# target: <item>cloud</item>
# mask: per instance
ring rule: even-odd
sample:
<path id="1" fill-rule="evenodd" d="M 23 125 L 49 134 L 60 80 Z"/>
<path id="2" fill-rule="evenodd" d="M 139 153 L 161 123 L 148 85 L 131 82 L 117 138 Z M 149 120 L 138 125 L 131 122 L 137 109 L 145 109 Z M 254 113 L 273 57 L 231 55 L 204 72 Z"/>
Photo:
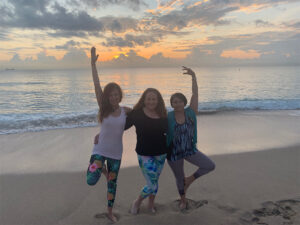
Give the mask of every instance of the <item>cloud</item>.
<path id="1" fill-rule="evenodd" d="M 107 47 L 117 46 L 118 47 L 128 47 L 143 46 L 147 46 L 151 45 L 151 44 L 159 41 L 159 38 L 154 36 L 141 35 L 137 36 L 127 34 L 123 37 L 115 37 L 107 38 L 106 42 L 103 42 L 103 45 Z"/>
<path id="2" fill-rule="evenodd" d="M 37 54 L 36 59 L 31 58 L 33 57 L 28 57 L 22 60 L 19 55 L 20 54 L 14 54 L 14 55 L 10 60 L 6 62 L 2 61 L 1 64 L 5 67 L 12 67 L 18 69 L 51 69 L 56 68 L 54 69 L 71 68 L 84 68 L 89 67 L 90 63 L 89 64 L 90 60 L 87 56 L 84 50 L 72 48 L 72 49 L 67 50 L 69 51 L 64 55 L 62 59 L 58 60 L 53 56 L 47 55 L 45 51 L 43 51 Z"/>
<path id="3" fill-rule="evenodd" d="M 159 2 L 158 0 L 158 5 L 156 9 L 148 10 L 146 11 L 149 12 L 151 14 L 156 15 L 171 11 L 175 9 L 177 7 L 184 4 L 182 0 L 170 0 L 164 1 L 166 0 L 160 0 Z"/>
<path id="4" fill-rule="evenodd" d="M 3 21 L 14 16 L 12 10 L 8 7 L 4 5 L 0 5 L 0 13 L 1 17 L 0 19 L 0 23 L 2 23 L 2 21 Z"/>
<path id="5" fill-rule="evenodd" d="M 263 8 L 270 7 L 274 5 L 285 3 L 297 2 L 297 0 L 263 0 L 259 1 L 247 0 L 239 1 L 241 0 L 221 0 L 199 1 L 193 4 L 189 0 L 188 4 L 183 1 L 169 0 L 171 1 L 164 1 L 163 3 L 159 4 L 157 9 L 149 12 L 152 16 L 152 22 L 162 26 L 170 30 L 174 30 L 178 31 L 185 28 L 189 26 L 195 26 L 212 25 L 216 26 L 227 25 L 232 22 L 223 18 L 227 15 L 232 12 L 242 10 L 253 7 L 257 10 L 262 10 Z M 268 25 L 261 23 L 264 21 L 258 21 L 257 25 Z M 177 7 L 173 6 L 177 3 Z"/>
<path id="6" fill-rule="evenodd" d="M 84 67 L 87 65 L 89 65 L 89 61 L 90 61 L 85 52 L 81 49 L 77 49 L 73 48 L 68 51 L 61 60 L 61 63 L 69 67 L 70 66 L 74 65 Z"/>
<path id="7" fill-rule="evenodd" d="M 267 32 L 258 34 L 240 35 L 220 37 L 215 36 L 210 38 L 216 42 L 210 45 L 201 45 L 183 49 L 190 52 L 186 57 L 182 59 L 167 58 L 160 52 L 151 56 L 149 59 L 143 57 L 133 50 L 126 53 L 122 54 L 117 58 L 110 61 L 100 62 L 101 67 L 157 67 L 166 66 L 170 67 L 174 66 L 183 65 L 194 67 L 199 66 L 240 66 L 244 65 L 251 66 L 265 65 L 269 66 L 276 65 L 300 65 L 300 46 L 297 44 L 300 43 L 300 34 L 293 32 Z M 89 68 L 90 60 L 83 49 L 76 48 L 72 48 L 72 46 L 78 47 L 79 42 L 68 42 L 64 44 L 70 48 L 61 60 L 57 60 L 53 56 L 49 56 L 43 51 L 37 55 L 37 59 L 27 58 L 23 60 L 16 53 L 10 61 L 6 62 L 4 67 L 25 68 L 77 68 Z M 262 45 L 252 45 L 257 42 L 266 42 Z"/>
<path id="8" fill-rule="evenodd" d="M 169 29 L 174 30 L 180 30 L 186 27 L 191 24 L 196 25 L 220 25 L 229 24 L 229 21 L 222 20 L 220 19 L 230 12 L 238 9 L 238 7 L 228 7 L 220 8 L 216 6 L 212 6 L 211 4 L 206 4 L 204 3 L 199 5 L 195 5 L 191 7 L 186 7 L 181 10 L 175 10 L 165 15 L 159 16 L 157 19 L 157 23 Z"/>
<path id="9" fill-rule="evenodd" d="M 160 52 L 156 54 L 151 56 L 149 60 L 148 61 L 148 66 L 174 66 L 178 65 L 177 60 L 175 59 L 168 58 L 163 55 L 164 54 Z"/>
<path id="10" fill-rule="evenodd" d="M 209 40 L 214 42 L 214 44 L 206 45 L 191 46 L 191 53 L 187 55 L 186 62 L 190 65 L 207 65 L 211 66 L 216 65 L 287 65 L 300 65 L 300 44 L 300 34 L 296 32 L 287 31 L 283 32 L 264 32 L 256 34 L 235 35 L 210 37 Z"/>
<path id="11" fill-rule="evenodd" d="M 274 25 L 270 23 L 266 21 L 265 21 L 258 19 L 260 20 L 255 20 L 255 23 L 256 27 L 267 27 L 272 26 Z"/>
<path id="12" fill-rule="evenodd" d="M 7 33 L 3 31 L 0 31 L 0 40 L 1 40 L 5 41 L 10 39 L 7 37 Z"/>
<path id="13" fill-rule="evenodd" d="M 9 62 L 14 63 L 19 63 L 23 61 L 21 60 L 19 54 L 15 54 L 10 60 Z"/>
<path id="14" fill-rule="evenodd" d="M 72 40 L 67 42 L 63 45 L 57 45 L 56 44 L 55 49 L 64 49 L 64 50 L 76 47 L 79 47 L 80 46 L 80 42 L 76 42 Z"/>
<path id="15" fill-rule="evenodd" d="M 291 25 L 293 27 L 299 29 L 300 27 L 300 21 L 298 22 L 296 22 Z"/>
<path id="16" fill-rule="evenodd" d="M 291 22 L 287 22 L 283 23 L 284 26 L 290 28 L 300 29 L 300 21 L 289 21 Z"/>
<path id="17" fill-rule="evenodd" d="M 57 61 L 55 57 L 54 56 L 50 56 L 46 55 L 46 52 L 44 51 L 37 54 L 37 59 L 36 61 L 41 64 L 49 64 L 56 63 Z"/>
<path id="18" fill-rule="evenodd" d="M 260 10 L 265 8 L 284 3 L 288 4 L 297 1 L 277 0 L 262 0 L 258 1 L 248 0 L 234 0 L 186 1 L 180 0 L 160 1 L 156 13 L 149 13 L 137 19 L 142 14 L 133 14 L 137 18 L 112 16 L 98 17 L 94 16 L 100 11 L 91 12 L 84 7 L 104 7 L 120 4 L 123 6 L 132 4 L 141 7 L 147 1 L 137 0 L 111 0 L 71 1 L 45 0 L 6 0 L 0 2 L 0 40 L 6 40 L 11 39 L 11 44 L 1 46 L 5 53 L 9 55 L 18 52 L 22 57 L 30 52 L 37 52 L 37 49 L 43 49 L 50 45 L 53 53 L 53 49 L 70 51 L 71 56 L 77 59 L 86 60 L 84 47 L 88 45 L 90 40 L 94 40 L 106 47 L 133 48 L 139 46 L 149 47 L 154 43 L 161 42 L 161 46 L 171 47 L 178 43 L 174 51 L 186 51 L 179 55 L 189 54 L 183 61 L 195 65 L 221 65 L 245 63 L 260 64 L 299 64 L 300 44 L 299 31 L 300 25 L 299 18 L 286 22 L 276 22 L 276 28 L 273 20 L 256 19 L 250 23 L 247 21 L 253 17 L 247 15 L 241 19 L 243 24 L 237 23 L 232 27 L 234 35 L 227 35 L 230 31 L 230 27 L 219 36 L 211 36 L 206 38 L 210 34 L 218 34 L 224 30 L 216 27 L 204 29 L 198 27 L 210 25 L 217 26 L 229 24 L 232 17 L 237 21 L 236 17 L 250 9 Z M 167 58 L 161 53 L 154 54 L 149 60 L 138 55 L 138 52 L 131 52 L 129 57 L 124 54 L 112 63 L 125 66 L 134 64 L 131 60 L 138 60 L 137 64 L 162 65 L 177 63 L 174 59 Z M 256 25 L 256 27 L 268 28 L 274 32 L 253 33 L 255 29 L 249 30 L 249 34 L 237 35 L 239 31 L 236 26 L 250 26 Z M 29 50 L 24 51 L 9 46 L 22 46 L 22 44 L 14 44 L 23 40 Z M 65 42 L 59 40 L 58 45 L 53 37 L 58 37 L 70 38 Z M 288 18 L 293 19 L 295 16 L 285 12 L 282 18 Z M 42 62 L 42 58 L 37 61 L 27 57 L 27 62 L 37 63 Z M 271 12 L 282 10 L 283 6 L 279 8 L 271 9 Z M 73 66 L 67 56 L 64 60 Z M 47 58 L 45 53 L 43 61 L 54 59 Z M 71 37 L 80 37 L 71 41 Z M 66 5 L 66 1 L 74 4 Z M 240 32 L 246 32 L 242 27 Z M 85 44 L 80 40 L 87 40 Z M 266 15 L 263 11 L 260 15 Z M 182 37 L 182 36 L 191 34 L 190 36 Z M 173 34 L 177 37 L 169 37 Z M 127 14 L 133 12 L 128 10 Z M 62 65 L 57 62 L 58 67 Z M 263 29 L 256 29 L 257 32 Z M 23 28 L 26 32 L 21 32 Z M 100 37 L 97 41 L 95 37 Z M 165 44 L 165 40 L 170 42 Z M 28 40 L 37 40 L 33 42 Z M 231 14 L 238 11 L 239 13 Z"/>
<path id="19" fill-rule="evenodd" d="M 298 2 L 298 0 L 258 0 L 254 1 L 252 0 L 229 0 L 223 1 L 225 0 L 210 0 L 209 2 L 212 4 L 220 6 L 229 5 L 235 5 L 237 4 L 244 7 L 248 6 L 257 5 L 255 6 L 266 5 L 275 5 L 285 3 Z"/>
<path id="20" fill-rule="evenodd" d="M 44 51 L 37 54 L 37 59 L 34 60 L 32 57 L 28 57 L 23 60 L 22 60 L 18 54 L 14 54 L 14 55 L 9 61 L 9 63 L 15 67 L 16 67 L 20 66 L 24 68 L 29 67 L 34 67 L 39 66 L 37 67 L 48 65 L 48 66 L 50 65 L 55 66 L 57 63 L 58 62 L 54 56 L 47 56 L 45 52 L 46 51 Z"/>
<path id="21" fill-rule="evenodd" d="M 81 11 L 77 12 L 69 12 L 63 7 L 56 2 L 54 4 L 50 4 L 50 2 L 43 0 L 28 1 L 22 0 L 10 0 L 10 2 L 13 7 L 13 16 L 10 16 L 7 12 L 6 15 L 7 19 L 2 20 L 0 26 L 5 27 L 25 28 L 36 29 L 47 29 L 76 31 L 77 30 L 89 31 L 102 30 L 103 26 L 98 20 L 92 17 L 85 12 Z"/>
<path id="22" fill-rule="evenodd" d="M 251 50 L 246 50 L 246 51 L 238 49 L 234 49 L 232 50 L 224 50 L 221 54 L 220 56 L 225 58 L 242 59 L 253 59 L 260 58 L 261 54 L 255 50 L 249 49 Z"/>
<path id="23" fill-rule="evenodd" d="M 46 33 L 50 36 L 55 37 L 63 37 L 68 38 L 72 37 L 76 36 L 74 37 L 79 37 L 83 38 L 88 36 L 92 36 L 96 36 L 96 33 L 98 36 L 98 33 L 95 32 L 91 35 L 87 32 L 79 31 L 72 31 L 58 30 L 60 31 L 50 32 Z"/>
<path id="24" fill-rule="evenodd" d="M 50 29 L 55 31 L 47 33 L 51 36 L 58 37 L 71 37 L 73 36 L 84 37 L 88 35 L 99 36 L 99 32 L 104 32 L 108 31 L 115 32 L 124 32 L 128 30 L 137 30 L 138 25 L 138 20 L 128 17 L 107 17 L 97 18 L 90 15 L 85 11 L 69 11 L 58 3 L 54 1 L 38 0 L 31 1 L 19 0 L 10 0 L 8 5 L 2 5 L 0 9 L 2 13 L 0 23 L 0 27 L 9 28 L 21 28 L 45 30 Z"/>
<path id="25" fill-rule="evenodd" d="M 135 19 L 128 17 L 118 17 L 106 16 L 108 17 L 103 17 L 99 19 L 99 23 L 100 21 L 102 25 L 103 23 L 103 31 L 108 31 L 120 33 L 130 30 L 137 31 L 138 29 L 138 25 L 139 21 L 136 19 Z"/>
<path id="26" fill-rule="evenodd" d="M 229 24 L 230 21 L 223 19 L 224 16 L 233 11 L 239 10 L 241 6 L 247 7 L 252 5 L 254 1 L 246 0 L 241 1 L 235 0 L 227 0 L 226 2 L 219 0 L 213 0 L 194 4 L 188 3 L 184 4 L 184 1 L 170 1 L 160 2 L 159 7 L 169 7 L 177 4 L 178 7 L 174 10 L 170 10 L 156 15 L 146 16 L 140 20 L 128 17 L 119 17 L 109 16 L 98 18 L 90 15 L 80 6 L 93 7 L 91 8 L 103 7 L 109 5 L 126 5 L 132 8 L 136 8 L 147 5 L 144 0 L 93 0 L 87 1 L 71 0 L 67 1 L 68 5 L 68 9 L 54 0 L 34 0 L 30 1 L 22 0 L 8 0 L 6 4 L 0 3 L 0 13 L 1 11 L 0 27 L 11 28 L 50 30 L 49 35 L 55 37 L 76 37 L 99 36 L 108 31 L 115 33 L 123 33 L 129 31 L 137 31 L 144 32 L 158 30 L 165 31 L 164 35 L 168 35 L 168 33 L 177 31 L 176 35 L 180 35 L 179 31 L 188 26 L 214 25 L 216 26 Z M 264 0 L 259 2 L 261 4 L 276 4 L 287 1 L 279 0 L 274 1 L 270 0 Z M 262 25 L 261 20 L 256 23 Z"/>
<path id="27" fill-rule="evenodd" d="M 140 9 L 142 5 L 143 6 L 147 6 L 147 4 L 142 0 L 88 0 L 84 1 L 78 0 L 70 0 L 68 1 L 70 4 L 74 4 L 78 6 L 83 5 L 88 7 L 97 8 L 102 7 L 106 7 L 110 5 L 121 5 L 136 11 Z"/>
<path id="28" fill-rule="evenodd" d="M 114 67 L 112 68 L 121 67 L 128 67 L 126 68 L 135 67 L 168 67 L 181 65 L 180 61 L 176 59 L 169 58 L 164 56 L 163 53 L 160 52 L 151 56 L 149 59 L 143 57 L 137 54 L 134 50 L 130 50 L 130 51 L 124 54 L 120 54 L 119 57 L 114 59 L 110 61 L 101 62 L 101 67 Z"/>
<path id="29" fill-rule="evenodd" d="M 134 50 L 130 50 L 128 53 L 124 54 L 120 54 L 118 58 L 115 58 L 110 61 L 102 62 L 101 63 L 102 66 L 105 67 L 142 67 L 146 65 L 147 65 L 147 59 L 143 57 L 138 55 Z"/>

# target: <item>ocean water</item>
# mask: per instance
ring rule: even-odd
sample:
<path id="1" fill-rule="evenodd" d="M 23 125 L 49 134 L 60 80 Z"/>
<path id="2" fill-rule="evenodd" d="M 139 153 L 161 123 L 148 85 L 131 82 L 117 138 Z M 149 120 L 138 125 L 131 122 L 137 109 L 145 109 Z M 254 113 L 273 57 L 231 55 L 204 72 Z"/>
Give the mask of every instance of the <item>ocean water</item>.
<path id="1" fill-rule="evenodd" d="M 0 134 L 4 134 L 65 128 L 92 126 L 96 126 L 98 107 L 95 96 L 91 71 L 92 70 L 50 70 L 28 71 L 0 71 Z M 239 110 L 294 110 L 300 109 L 300 67 L 227 67 L 225 68 L 193 68 L 196 73 L 199 87 L 199 112 L 209 112 Z M 175 92 L 183 92 L 190 100 L 191 92 L 191 78 L 187 75 L 183 75 L 181 68 L 150 68 L 128 69 L 106 69 L 102 70 L 98 67 L 99 76 L 102 87 L 113 81 L 117 83 L 122 87 L 124 94 L 122 105 L 133 106 L 147 87 L 155 87 L 162 93 L 167 107 L 170 111 L 169 97 Z"/>

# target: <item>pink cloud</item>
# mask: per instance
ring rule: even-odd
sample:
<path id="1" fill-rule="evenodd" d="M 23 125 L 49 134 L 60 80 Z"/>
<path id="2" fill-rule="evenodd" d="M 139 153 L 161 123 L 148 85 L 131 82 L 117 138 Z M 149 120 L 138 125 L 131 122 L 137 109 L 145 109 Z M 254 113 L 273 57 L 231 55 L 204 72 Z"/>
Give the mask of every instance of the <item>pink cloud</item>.
<path id="1" fill-rule="evenodd" d="M 244 59 L 253 59 L 260 58 L 261 54 L 255 50 L 248 50 L 246 51 L 238 49 L 234 49 L 232 50 L 226 50 L 222 51 L 221 55 L 220 56 L 224 58 Z"/>

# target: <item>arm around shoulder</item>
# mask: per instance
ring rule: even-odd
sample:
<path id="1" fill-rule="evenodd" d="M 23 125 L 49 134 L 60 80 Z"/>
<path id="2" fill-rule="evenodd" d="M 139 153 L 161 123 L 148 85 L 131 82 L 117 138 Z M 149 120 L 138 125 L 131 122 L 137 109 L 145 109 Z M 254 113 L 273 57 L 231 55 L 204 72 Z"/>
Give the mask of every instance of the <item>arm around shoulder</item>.
<path id="1" fill-rule="evenodd" d="M 135 119 L 135 112 L 136 111 L 132 110 L 131 111 L 127 113 L 126 110 L 125 111 L 127 115 L 126 120 L 126 121 L 124 129 L 125 130 L 129 129 L 130 127 L 134 125 Z"/>
<path id="2" fill-rule="evenodd" d="M 132 108 L 124 106 L 125 113 L 128 115 L 132 110 Z"/>

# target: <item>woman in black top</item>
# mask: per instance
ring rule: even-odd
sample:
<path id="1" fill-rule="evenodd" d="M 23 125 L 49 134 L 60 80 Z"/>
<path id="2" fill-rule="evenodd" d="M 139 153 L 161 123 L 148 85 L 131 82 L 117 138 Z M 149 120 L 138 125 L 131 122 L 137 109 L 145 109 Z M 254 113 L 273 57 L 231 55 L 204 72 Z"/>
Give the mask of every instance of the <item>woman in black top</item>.
<path id="1" fill-rule="evenodd" d="M 158 188 L 158 180 L 164 165 L 167 151 L 166 144 L 166 133 L 168 128 L 167 119 L 167 113 L 163 99 L 159 91 L 153 88 L 147 88 L 144 92 L 138 102 L 134 107 L 132 112 L 128 116 L 126 120 L 125 130 L 134 125 L 136 128 L 137 139 L 136 150 L 138 157 L 139 165 L 145 178 L 147 183 L 143 188 L 138 198 L 133 203 L 131 209 L 131 214 L 137 214 L 142 202 L 145 198 L 149 197 L 148 209 L 155 214 L 154 201 Z"/>

